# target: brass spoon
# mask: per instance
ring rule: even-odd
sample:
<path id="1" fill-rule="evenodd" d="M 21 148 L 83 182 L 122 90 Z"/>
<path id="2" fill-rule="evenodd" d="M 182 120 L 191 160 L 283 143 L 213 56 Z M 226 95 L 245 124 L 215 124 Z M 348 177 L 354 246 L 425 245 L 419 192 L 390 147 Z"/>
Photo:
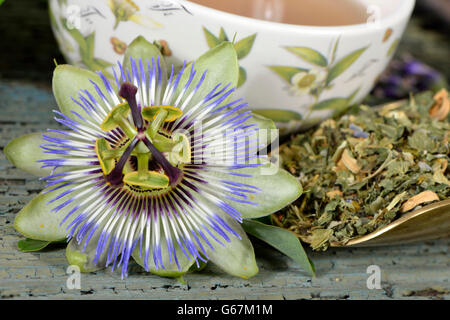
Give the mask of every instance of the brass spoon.
<path id="1" fill-rule="evenodd" d="M 332 247 L 366 246 L 393 245 L 402 244 L 412 242 L 436 239 L 450 236 L 450 199 L 448 199 L 428 205 L 404 215 L 400 218 L 376 231 L 364 236 L 351 240 L 344 245 L 339 243 L 331 243 Z"/>

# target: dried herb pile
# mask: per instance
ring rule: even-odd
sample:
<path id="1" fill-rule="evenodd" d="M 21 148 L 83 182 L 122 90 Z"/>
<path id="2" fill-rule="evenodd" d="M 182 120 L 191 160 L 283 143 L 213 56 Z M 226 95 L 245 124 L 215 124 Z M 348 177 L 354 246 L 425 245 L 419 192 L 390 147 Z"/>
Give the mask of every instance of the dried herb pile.
<path id="1" fill-rule="evenodd" d="M 280 156 L 283 167 L 299 178 L 305 191 L 299 199 L 272 217 L 275 223 L 293 231 L 304 241 L 310 243 L 314 250 L 324 250 L 333 242 L 344 244 L 354 238 L 370 233 L 400 217 L 405 213 L 435 201 L 447 199 L 450 195 L 449 142 L 450 131 L 449 116 L 450 107 L 447 90 L 442 90 L 434 96 L 430 93 L 419 94 L 407 101 L 393 103 L 377 108 L 361 106 L 354 113 L 345 115 L 338 119 L 324 121 L 318 128 L 294 136 L 287 144 L 280 146 Z"/>

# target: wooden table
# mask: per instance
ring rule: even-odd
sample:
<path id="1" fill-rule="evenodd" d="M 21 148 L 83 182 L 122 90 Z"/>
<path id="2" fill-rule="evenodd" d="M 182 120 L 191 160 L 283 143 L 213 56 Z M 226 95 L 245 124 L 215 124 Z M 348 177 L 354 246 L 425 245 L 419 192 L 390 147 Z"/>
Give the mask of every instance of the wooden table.
<path id="1" fill-rule="evenodd" d="M 66 285 L 67 278 L 65 253 L 63 248 L 33 253 L 22 253 L 17 250 L 17 241 L 23 237 L 13 228 L 14 216 L 26 203 L 42 189 L 43 183 L 36 178 L 12 166 L 6 159 L 4 154 L 0 152 L 0 299 L 29 299 L 122 299 L 126 298 L 141 299 L 393 299 L 439 299 L 450 298 L 450 239 L 394 247 L 331 249 L 325 252 L 308 252 L 317 267 L 317 278 L 310 279 L 296 264 L 273 249 L 255 240 L 255 247 L 260 273 L 254 278 L 246 280 L 226 275 L 210 264 L 202 273 L 185 275 L 186 285 L 180 284 L 177 280 L 157 277 L 146 273 L 137 265 L 131 264 L 128 278 L 121 281 L 119 273 L 106 270 L 91 274 L 83 274 L 81 278 L 81 290 L 69 290 Z M 1 150 L 13 138 L 27 133 L 43 131 L 47 128 L 57 128 L 50 110 L 57 108 L 49 87 L 19 82 L 0 82 L 0 146 Z M 368 276 L 366 268 L 371 265 L 380 266 L 382 289 L 369 290 L 366 284 Z"/>

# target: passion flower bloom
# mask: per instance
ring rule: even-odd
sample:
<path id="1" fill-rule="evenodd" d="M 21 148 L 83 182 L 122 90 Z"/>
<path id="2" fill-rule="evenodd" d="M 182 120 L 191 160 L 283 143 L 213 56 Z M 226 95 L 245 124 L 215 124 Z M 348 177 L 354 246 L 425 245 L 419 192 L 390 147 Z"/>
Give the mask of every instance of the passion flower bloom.
<path id="1" fill-rule="evenodd" d="M 294 75 L 291 80 L 292 85 L 291 90 L 295 94 L 300 96 L 309 94 L 313 90 L 318 88 L 326 80 L 327 74 L 326 70 L 318 69 L 311 69 L 311 70 L 300 72 Z"/>
<path id="2" fill-rule="evenodd" d="M 54 72 L 53 91 L 60 110 L 55 112 L 55 120 L 65 128 L 51 129 L 46 133 L 25 136 L 12 141 L 5 149 L 6 156 L 18 167 L 43 176 L 48 188 L 22 209 L 15 221 L 15 228 L 28 238 L 45 241 L 70 240 L 66 253 L 69 263 L 80 266 L 82 271 L 92 271 L 108 266 L 121 266 L 122 276 L 126 276 L 128 263 L 132 256 L 146 271 L 166 276 L 178 276 L 210 260 L 230 274 L 245 277 L 254 276 L 258 271 L 252 246 L 241 225 L 242 220 L 265 216 L 278 210 L 299 197 L 301 187 L 294 178 L 259 155 L 260 145 L 253 142 L 267 136 L 262 130 L 275 128 L 270 120 L 252 115 L 244 101 L 231 99 L 238 77 L 237 55 L 231 43 L 224 43 L 208 52 L 192 64 L 183 66 L 177 75 L 171 67 L 170 73 L 159 50 L 140 36 L 128 46 L 123 64 L 119 64 L 115 79 L 109 80 L 104 75 L 65 65 L 58 66 Z"/>

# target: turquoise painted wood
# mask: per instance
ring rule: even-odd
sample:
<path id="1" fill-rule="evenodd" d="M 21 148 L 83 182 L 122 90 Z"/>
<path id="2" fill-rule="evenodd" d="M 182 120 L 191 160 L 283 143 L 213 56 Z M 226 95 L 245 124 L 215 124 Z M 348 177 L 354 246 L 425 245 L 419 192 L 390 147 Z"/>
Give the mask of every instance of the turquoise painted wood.
<path id="1" fill-rule="evenodd" d="M 293 262 L 260 242 L 255 241 L 255 247 L 260 273 L 254 278 L 247 280 L 232 277 L 224 274 L 214 266 L 209 266 L 201 273 L 185 275 L 187 286 L 172 279 L 162 278 L 147 274 L 137 265 L 131 265 L 128 279 L 121 280 L 118 273 L 107 270 L 81 276 L 81 290 L 67 288 L 67 264 L 63 249 L 46 250 L 38 253 L 21 253 L 16 249 L 17 241 L 22 238 L 13 227 L 15 214 L 35 195 L 42 189 L 43 185 L 38 179 L 15 168 L 6 160 L 4 154 L 0 152 L 0 299 L 7 299 L 153 299 L 446 299 L 450 298 L 450 255 L 449 251 L 450 239 L 392 247 L 337 249 L 331 249 L 325 252 L 308 252 L 316 265 L 317 277 L 312 279 Z M 0 82 L 0 150 L 13 138 L 27 133 L 43 131 L 47 128 L 56 128 L 51 110 L 57 108 L 49 87 L 13 82 Z M 381 289 L 367 289 L 367 268 L 371 265 L 378 265 L 381 271 Z"/>

